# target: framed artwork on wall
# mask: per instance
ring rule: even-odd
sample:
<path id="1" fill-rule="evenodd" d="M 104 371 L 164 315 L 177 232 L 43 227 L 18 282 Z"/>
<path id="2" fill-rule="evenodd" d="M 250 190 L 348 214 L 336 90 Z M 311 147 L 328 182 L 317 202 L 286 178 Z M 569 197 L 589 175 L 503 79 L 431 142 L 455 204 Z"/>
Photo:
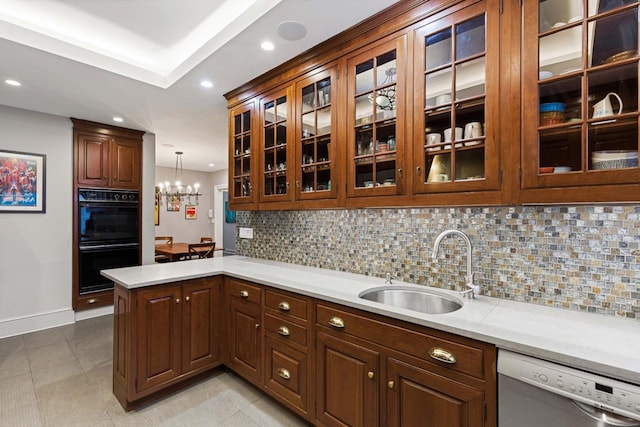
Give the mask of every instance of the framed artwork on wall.
<path id="1" fill-rule="evenodd" d="M 0 213 L 46 213 L 45 204 L 46 199 L 45 188 L 46 155 L 5 150 L 0 149 Z"/>
<path id="2" fill-rule="evenodd" d="M 158 226 L 159 224 L 160 201 L 160 195 L 161 194 L 157 193 L 155 195 L 155 212 L 154 210 L 155 225 Z"/>
<path id="3" fill-rule="evenodd" d="M 197 219 L 197 206 L 193 205 L 186 205 L 185 208 L 185 219 L 189 220 L 193 220 Z"/>
<path id="4" fill-rule="evenodd" d="M 180 197 L 177 195 L 172 195 L 168 197 L 167 204 L 167 211 L 180 211 Z"/>
<path id="5" fill-rule="evenodd" d="M 225 222 L 230 223 L 235 223 L 236 221 L 236 212 L 229 209 L 227 200 L 224 203 L 225 218 Z"/>

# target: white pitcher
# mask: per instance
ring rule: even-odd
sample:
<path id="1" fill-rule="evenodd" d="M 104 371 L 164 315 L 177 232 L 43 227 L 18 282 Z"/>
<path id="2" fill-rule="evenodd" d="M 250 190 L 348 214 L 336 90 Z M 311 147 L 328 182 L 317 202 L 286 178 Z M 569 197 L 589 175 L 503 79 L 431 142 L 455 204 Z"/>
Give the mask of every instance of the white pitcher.
<path id="1" fill-rule="evenodd" d="M 623 104 L 622 100 L 619 95 L 613 92 L 609 92 L 603 99 L 596 103 L 593 107 L 593 118 L 597 118 L 602 117 L 614 115 L 611 102 L 609 97 L 613 96 L 618 99 L 619 105 L 619 110 L 616 114 L 621 114 L 623 109 Z"/>

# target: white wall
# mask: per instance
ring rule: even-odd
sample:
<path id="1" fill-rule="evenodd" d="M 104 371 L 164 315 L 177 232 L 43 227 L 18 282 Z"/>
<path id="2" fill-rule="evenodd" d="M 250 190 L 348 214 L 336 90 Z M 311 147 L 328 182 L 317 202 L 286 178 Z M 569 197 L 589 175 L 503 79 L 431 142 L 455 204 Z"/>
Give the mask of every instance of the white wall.
<path id="1" fill-rule="evenodd" d="M 0 338 L 71 323 L 78 319 L 111 311 L 111 307 L 80 312 L 83 316 L 75 316 L 71 306 L 72 278 L 72 208 L 73 186 L 72 166 L 73 158 L 73 124 L 68 118 L 12 108 L 0 105 L 0 149 L 46 154 L 46 214 L 0 213 Z M 143 263 L 153 262 L 153 232 L 155 135 L 145 134 L 143 142 Z"/>
<path id="2" fill-rule="evenodd" d="M 195 243 L 199 242 L 201 237 L 213 237 L 213 221 L 208 215 L 209 209 L 213 209 L 213 188 L 211 184 L 211 173 L 188 170 L 183 170 L 182 174 L 179 178 L 184 187 L 198 183 L 201 185 L 199 190 L 201 194 L 197 208 L 197 219 L 193 220 L 189 220 L 185 219 L 185 212 L 184 203 L 180 206 L 180 211 L 167 211 L 166 200 L 162 197 L 160 207 L 160 218 L 159 225 L 155 227 L 155 236 L 172 236 L 175 242 L 180 242 Z M 173 185 L 176 179 L 175 174 L 175 168 L 160 167 L 156 167 L 156 171 L 155 182 L 169 182 Z M 195 198 L 191 199 L 195 204 Z"/>

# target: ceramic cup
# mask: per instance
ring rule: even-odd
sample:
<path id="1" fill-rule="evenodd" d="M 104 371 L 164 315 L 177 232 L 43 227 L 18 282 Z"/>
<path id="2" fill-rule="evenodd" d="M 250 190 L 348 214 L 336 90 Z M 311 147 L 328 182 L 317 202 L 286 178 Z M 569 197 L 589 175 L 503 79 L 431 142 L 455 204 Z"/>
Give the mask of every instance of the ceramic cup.
<path id="1" fill-rule="evenodd" d="M 436 100 L 436 104 L 439 105 L 445 104 L 451 102 L 451 94 L 442 94 L 444 95 L 437 96 L 435 100 Z"/>
<path id="2" fill-rule="evenodd" d="M 438 144 L 441 142 L 441 134 L 439 133 L 430 133 L 426 135 L 426 139 L 427 145 L 431 145 Z"/>
<path id="3" fill-rule="evenodd" d="M 452 132 L 451 128 L 448 128 L 444 130 L 444 141 L 447 142 L 451 142 L 452 140 Z M 456 127 L 455 130 L 455 139 L 458 140 L 462 139 L 463 133 L 463 129 L 460 127 Z"/>
<path id="4" fill-rule="evenodd" d="M 465 125 L 464 132 L 464 138 L 467 139 L 478 138 L 482 136 L 482 124 L 479 122 L 470 122 Z"/>

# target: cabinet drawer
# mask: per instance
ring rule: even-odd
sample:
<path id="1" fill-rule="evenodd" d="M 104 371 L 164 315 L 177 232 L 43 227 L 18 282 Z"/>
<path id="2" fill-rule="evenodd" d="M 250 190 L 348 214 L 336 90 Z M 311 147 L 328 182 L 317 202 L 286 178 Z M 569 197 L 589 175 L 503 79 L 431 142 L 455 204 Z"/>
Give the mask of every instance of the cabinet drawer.
<path id="1" fill-rule="evenodd" d="M 283 342 L 294 342 L 306 347 L 307 345 L 307 328 L 285 320 L 275 316 L 265 313 L 265 332 L 276 336 Z"/>
<path id="2" fill-rule="evenodd" d="M 267 336 L 265 343 L 266 343 L 266 387 L 284 399 L 286 403 L 302 410 L 303 415 L 306 415 L 308 411 L 308 395 L 307 391 L 308 385 L 307 355 L 280 343 L 279 343 Z"/>
<path id="3" fill-rule="evenodd" d="M 265 307 L 278 311 L 303 320 L 308 320 L 308 301 L 302 298 L 286 293 L 268 289 L 265 294 Z"/>
<path id="4" fill-rule="evenodd" d="M 419 358 L 427 362 L 452 370 L 481 379 L 485 378 L 484 365 L 484 350 L 480 345 L 474 346 L 472 340 L 441 333 L 437 336 L 420 332 L 371 318 L 366 313 L 358 314 L 334 308 L 329 306 L 318 304 L 317 309 L 317 323 L 335 330 L 371 341 L 387 347 Z M 449 355 L 455 359 L 448 362 L 442 361 Z"/>
<path id="5" fill-rule="evenodd" d="M 259 304 L 261 303 L 261 287 L 253 284 L 235 279 L 228 279 L 228 285 L 227 292 L 230 296 L 239 298 L 239 299 Z"/>

